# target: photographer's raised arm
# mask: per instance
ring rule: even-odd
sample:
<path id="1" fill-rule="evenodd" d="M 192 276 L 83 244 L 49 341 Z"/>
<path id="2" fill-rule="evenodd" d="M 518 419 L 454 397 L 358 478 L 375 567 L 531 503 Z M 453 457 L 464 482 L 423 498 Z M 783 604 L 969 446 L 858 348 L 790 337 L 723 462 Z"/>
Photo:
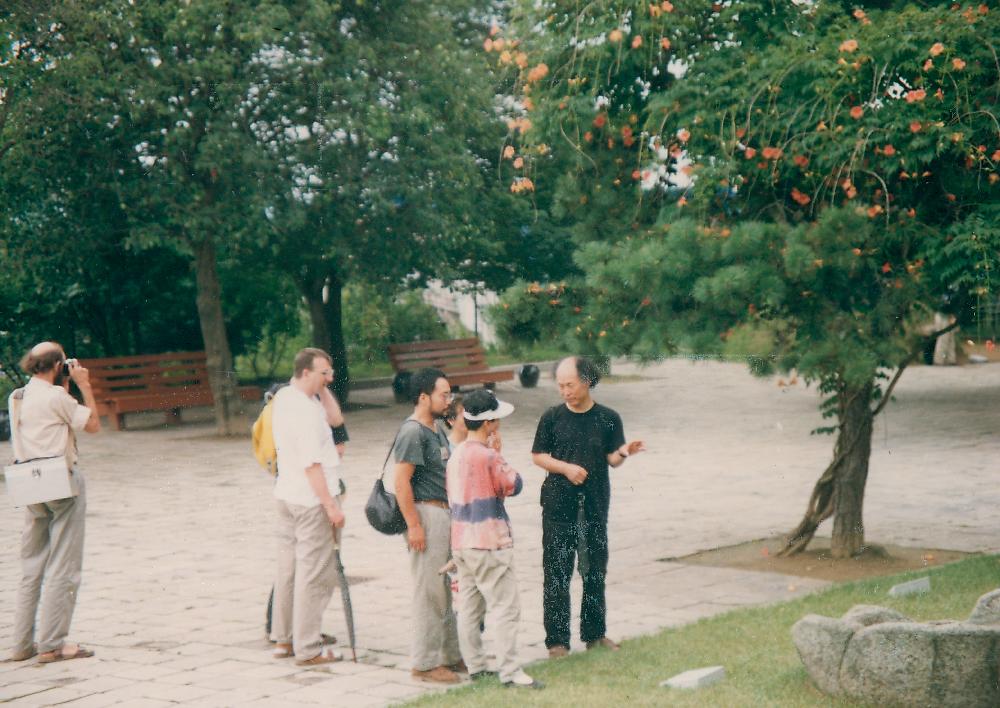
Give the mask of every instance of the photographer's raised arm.
<path id="1" fill-rule="evenodd" d="M 84 404 L 90 411 L 90 415 L 84 428 L 84 431 L 90 433 L 96 433 L 100 431 L 101 427 L 100 418 L 98 414 L 98 407 L 89 379 L 89 371 L 74 360 L 69 362 L 70 372 L 70 376 L 79 389 L 84 399 Z"/>

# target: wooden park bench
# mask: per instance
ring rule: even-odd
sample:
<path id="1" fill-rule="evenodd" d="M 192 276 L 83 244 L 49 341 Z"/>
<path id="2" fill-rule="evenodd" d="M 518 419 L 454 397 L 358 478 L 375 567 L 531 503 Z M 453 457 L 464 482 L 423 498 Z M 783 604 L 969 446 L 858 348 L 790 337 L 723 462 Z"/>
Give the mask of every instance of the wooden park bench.
<path id="1" fill-rule="evenodd" d="M 454 390 L 464 385 L 481 384 L 488 388 L 493 388 L 497 382 L 512 380 L 515 374 L 511 371 L 499 370 L 491 370 L 487 364 L 483 347 L 476 337 L 454 340 L 436 340 L 399 344 L 390 344 L 388 348 L 390 361 L 397 374 L 404 372 L 414 372 L 424 367 L 437 368 L 444 372 Z"/>
<path id="2" fill-rule="evenodd" d="M 107 416 L 116 430 L 123 430 L 125 413 L 166 410 L 167 423 L 180 423 L 180 409 L 213 405 L 214 400 L 210 387 L 205 352 L 177 352 L 169 353 L 80 360 L 87 369 L 100 416 Z M 240 387 L 240 395 L 245 400 L 256 400 L 262 397 L 258 387 Z"/>

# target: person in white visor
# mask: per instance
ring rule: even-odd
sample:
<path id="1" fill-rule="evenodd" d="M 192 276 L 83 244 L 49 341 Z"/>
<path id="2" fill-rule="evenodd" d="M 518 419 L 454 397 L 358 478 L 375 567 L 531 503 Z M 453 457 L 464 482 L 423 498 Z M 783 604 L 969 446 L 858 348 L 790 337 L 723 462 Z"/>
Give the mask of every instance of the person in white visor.
<path id="1" fill-rule="evenodd" d="M 522 478 L 501 455 L 499 434 L 500 420 L 513 412 L 513 405 L 497 399 L 491 391 L 482 388 L 465 396 L 463 417 L 468 431 L 467 439 L 457 446 L 447 464 L 446 482 L 451 519 L 451 548 L 458 575 L 459 591 L 458 631 L 461 652 L 473 680 L 497 674 L 503 686 L 515 688 L 542 688 L 542 684 L 525 673 L 518 659 L 517 638 L 520 615 L 519 591 L 514 564 L 513 538 L 510 521 L 504 505 L 505 498 L 519 494 L 523 486 Z M 496 639 L 497 672 L 490 671 L 487 666 L 480 628 L 487 610 L 491 613 L 491 631 Z"/>

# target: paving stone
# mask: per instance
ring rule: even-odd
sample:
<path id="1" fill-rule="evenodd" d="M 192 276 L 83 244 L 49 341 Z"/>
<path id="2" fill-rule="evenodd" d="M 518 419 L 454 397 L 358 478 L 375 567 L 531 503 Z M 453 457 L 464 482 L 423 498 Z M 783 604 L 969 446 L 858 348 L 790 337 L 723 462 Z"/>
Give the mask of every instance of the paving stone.
<path id="1" fill-rule="evenodd" d="M 898 597 L 931 592 L 930 577 L 925 576 L 921 578 L 895 585 L 888 592 L 889 596 L 894 597 Z"/>
<path id="2" fill-rule="evenodd" d="M 97 676 L 97 677 L 78 682 L 73 684 L 74 689 L 83 693 L 100 693 L 132 685 L 134 683 L 130 680 L 109 676 Z"/>
<path id="3" fill-rule="evenodd" d="M 689 670 L 676 675 L 660 683 L 661 687 L 680 689 L 698 689 L 707 687 L 723 681 L 727 673 L 722 665 Z"/>
<path id="4" fill-rule="evenodd" d="M 71 689 L 58 687 L 47 690 L 8 700 L 3 701 L 4 704 L 10 706 L 50 706 L 67 702 L 80 698 L 85 695 Z"/>
<path id="5" fill-rule="evenodd" d="M 59 704 L 60 708 L 103 708 L 120 703 L 117 698 L 101 693 L 88 695 L 74 700 Z"/>

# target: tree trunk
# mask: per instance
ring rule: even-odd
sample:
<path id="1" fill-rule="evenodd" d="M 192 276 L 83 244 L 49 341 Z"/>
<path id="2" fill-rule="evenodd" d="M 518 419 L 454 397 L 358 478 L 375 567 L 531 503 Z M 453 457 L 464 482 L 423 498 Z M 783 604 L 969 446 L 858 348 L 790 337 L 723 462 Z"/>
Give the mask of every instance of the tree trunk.
<path id="1" fill-rule="evenodd" d="M 336 373 L 333 388 L 339 402 L 346 404 L 350 389 L 350 375 L 343 326 L 343 283 L 335 274 L 331 273 L 328 283 L 328 296 L 324 309 L 330 340 L 330 347 L 327 351 L 331 353 L 333 366 Z"/>
<path id="2" fill-rule="evenodd" d="M 874 382 L 869 382 L 859 387 L 842 387 L 838 395 L 838 434 L 833 460 L 815 485 L 804 517 L 797 528 L 789 534 L 785 546 L 778 555 L 787 556 L 801 552 L 807 547 L 820 524 L 831 516 L 835 517 L 831 546 L 832 555 L 836 558 L 847 558 L 858 554 L 864 549 L 863 502 L 870 457 L 874 414 L 871 405 Z"/>
<path id="3" fill-rule="evenodd" d="M 215 244 L 211 237 L 205 237 L 196 244 L 195 257 L 197 294 L 196 299 L 200 325 L 206 353 L 209 381 L 214 401 L 214 411 L 218 432 L 222 435 L 231 435 L 244 432 L 246 427 L 240 417 L 240 400 L 238 394 L 232 357 L 227 338 L 221 303 L 221 289 L 218 277 Z"/>
<path id="4" fill-rule="evenodd" d="M 844 463 L 837 478 L 834 499 L 834 524 L 831 546 L 833 558 L 846 558 L 858 555 L 865 547 L 863 516 L 863 502 L 869 467 L 874 415 L 870 405 L 874 386 L 870 384 L 849 393 L 842 420 L 842 434 L 849 443 L 843 451 Z"/>
<path id="5" fill-rule="evenodd" d="M 315 278 L 302 288 L 307 301 L 312 329 L 312 346 L 322 349 L 331 355 L 335 376 L 333 384 L 333 391 L 340 403 L 345 405 L 349 395 L 350 379 L 345 340 L 343 332 L 342 309 L 343 284 L 335 272 L 331 272 L 325 276 Z M 327 298 L 323 298 L 324 288 L 327 292 Z"/>

